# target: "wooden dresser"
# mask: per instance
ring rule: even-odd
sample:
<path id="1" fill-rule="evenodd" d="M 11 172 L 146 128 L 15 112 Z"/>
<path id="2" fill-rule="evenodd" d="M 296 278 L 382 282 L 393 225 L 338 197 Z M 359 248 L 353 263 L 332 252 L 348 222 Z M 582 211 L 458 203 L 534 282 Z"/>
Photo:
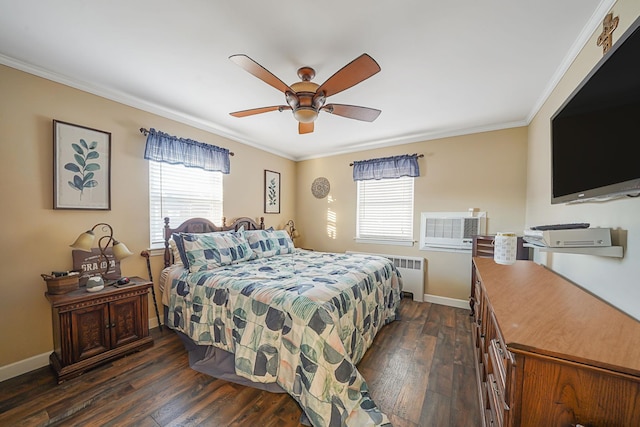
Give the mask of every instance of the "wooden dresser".
<path id="1" fill-rule="evenodd" d="M 613 307 L 549 270 L 531 261 L 517 261 L 511 266 L 499 265 L 489 258 L 474 257 L 475 280 L 472 289 L 474 308 L 472 333 L 475 350 L 478 388 L 484 426 L 581 426 L 588 427 L 621 426 L 640 426 L 640 322 Z"/>

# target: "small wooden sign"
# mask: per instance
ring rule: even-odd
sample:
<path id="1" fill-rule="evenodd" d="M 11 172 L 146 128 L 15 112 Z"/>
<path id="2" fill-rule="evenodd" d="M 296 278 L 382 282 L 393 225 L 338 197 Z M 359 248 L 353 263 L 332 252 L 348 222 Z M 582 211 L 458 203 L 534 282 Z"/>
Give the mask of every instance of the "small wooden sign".
<path id="1" fill-rule="evenodd" d="M 105 250 L 107 261 L 100 257 L 100 249 L 94 248 L 89 252 L 78 250 L 72 250 L 73 264 L 73 269 L 80 272 L 79 284 L 82 286 L 86 285 L 88 278 L 94 276 L 99 275 L 103 272 L 108 261 L 107 274 L 103 277 L 108 280 L 118 280 L 121 276 L 120 261 L 113 256 L 111 247 Z"/>

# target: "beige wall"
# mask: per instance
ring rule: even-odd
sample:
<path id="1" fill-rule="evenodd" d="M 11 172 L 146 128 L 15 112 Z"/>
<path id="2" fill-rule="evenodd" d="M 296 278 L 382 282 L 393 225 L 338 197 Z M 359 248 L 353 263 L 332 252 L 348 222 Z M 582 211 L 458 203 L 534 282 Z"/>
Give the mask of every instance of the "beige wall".
<path id="1" fill-rule="evenodd" d="M 468 299 L 470 284 L 470 254 L 418 250 L 418 243 L 414 247 L 362 244 L 354 242 L 356 222 L 356 184 L 352 179 L 352 168 L 348 165 L 353 161 L 394 155 L 418 153 L 425 155 L 419 161 L 422 175 L 415 180 L 414 239 L 419 241 L 420 229 L 420 213 L 425 211 L 466 212 L 470 207 L 486 211 L 488 216 L 488 232 L 505 231 L 523 232 L 525 211 L 527 128 L 510 129 L 435 140 L 304 161 L 297 164 L 296 225 L 302 236 L 296 244 L 317 250 L 341 252 L 346 250 L 423 257 L 427 260 L 425 291 L 429 295 L 464 300 Z M 312 181 L 318 177 L 325 177 L 332 183 L 328 198 L 316 199 L 310 191 Z"/>
<path id="2" fill-rule="evenodd" d="M 536 259 L 626 312 L 639 319 L 640 284 L 640 200 L 636 198 L 597 203 L 550 205 L 550 118 L 602 56 L 602 48 L 596 45 L 597 36 L 602 30 L 599 26 L 528 128 L 528 161 L 526 221 L 528 225 L 551 223 L 574 222 L 587 222 L 596 227 L 609 227 L 613 229 L 614 244 L 624 245 L 624 259 L 572 254 L 539 254 Z M 619 16 L 619 24 L 614 34 L 614 44 L 629 26 L 640 14 L 640 3 L 636 0 L 619 0 L 612 9 L 614 16 Z"/>
<path id="3" fill-rule="evenodd" d="M 230 219 L 238 216 L 265 217 L 266 226 L 281 227 L 294 213 L 295 163 L 291 161 L 177 122 L 6 67 L 0 65 L 0 192 L 2 203 L 0 222 L 2 229 L 0 249 L 0 264 L 2 275 L 0 282 L 0 344 L 0 368 L 18 361 L 47 354 L 52 351 L 51 309 L 44 295 L 46 286 L 39 274 L 72 268 L 70 243 L 82 232 L 99 222 L 109 222 L 114 228 L 115 236 L 126 244 L 136 255 L 122 261 L 122 275 L 149 277 L 143 259 L 138 254 L 149 246 L 148 175 L 147 161 L 143 159 L 145 139 L 138 129 L 154 127 L 165 132 L 229 148 L 235 155 L 231 160 L 231 173 L 224 178 L 224 215 Z M 102 130 L 112 132 L 112 211 L 52 210 L 53 141 L 52 119 L 64 121 Z M 263 169 L 280 171 L 282 184 L 282 214 L 263 215 Z M 161 260 L 157 257 L 153 259 L 154 276 L 158 276 Z"/>

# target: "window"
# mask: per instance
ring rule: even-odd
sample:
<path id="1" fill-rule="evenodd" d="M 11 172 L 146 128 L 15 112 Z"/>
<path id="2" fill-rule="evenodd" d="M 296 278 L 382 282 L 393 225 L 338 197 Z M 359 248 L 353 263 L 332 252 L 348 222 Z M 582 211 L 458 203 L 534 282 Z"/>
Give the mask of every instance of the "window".
<path id="1" fill-rule="evenodd" d="M 164 218 L 169 216 L 172 226 L 177 226 L 187 219 L 195 217 L 200 217 L 208 219 L 218 225 L 222 223 L 223 209 L 223 196 L 222 173 L 209 171 L 161 162 L 149 161 L 150 222 L 150 232 L 151 248 L 163 247 L 164 241 Z"/>
<path id="2" fill-rule="evenodd" d="M 357 213 L 356 240 L 360 243 L 377 243 L 403 245 L 413 245 L 413 214 L 414 192 L 414 178 L 410 177 L 400 177 L 402 178 L 357 181 Z"/>

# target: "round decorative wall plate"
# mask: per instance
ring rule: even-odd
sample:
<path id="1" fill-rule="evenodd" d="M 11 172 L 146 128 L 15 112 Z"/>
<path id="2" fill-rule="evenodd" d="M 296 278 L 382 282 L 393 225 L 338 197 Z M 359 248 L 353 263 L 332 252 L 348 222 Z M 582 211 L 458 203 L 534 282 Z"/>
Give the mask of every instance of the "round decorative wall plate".
<path id="1" fill-rule="evenodd" d="M 330 190 L 330 184 L 327 178 L 319 177 L 314 180 L 311 187 L 311 191 L 313 195 L 317 198 L 321 199 L 327 196 Z"/>

